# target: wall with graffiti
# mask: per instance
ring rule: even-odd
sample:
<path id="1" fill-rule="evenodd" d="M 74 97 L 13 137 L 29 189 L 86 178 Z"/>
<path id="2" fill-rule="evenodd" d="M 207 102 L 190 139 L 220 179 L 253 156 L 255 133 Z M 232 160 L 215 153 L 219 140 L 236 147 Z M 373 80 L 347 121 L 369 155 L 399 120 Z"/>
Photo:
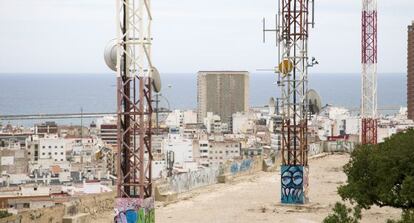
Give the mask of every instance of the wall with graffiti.
<path id="1" fill-rule="evenodd" d="M 281 202 L 285 204 L 303 204 L 307 202 L 308 186 L 308 168 L 301 166 L 289 166 L 283 165 L 281 168 Z"/>
<path id="2" fill-rule="evenodd" d="M 196 171 L 193 171 L 186 173 L 174 175 L 166 180 L 169 185 L 169 190 L 177 193 L 181 193 L 185 192 L 204 186 L 215 184 L 218 183 L 217 178 L 219 175 L 219 167 L 210 167 L 208 168 L 200 169 Z"/>
<path id="3" fill-rule="evenodd" d="M 116 223 L 155 223 L 155 218 L 154 199 L 152 198 L 143 199 L 135 198 L 117 198 L 115 201 L 115 207 L 116 215 L 114 219 Z"/>
<path id="4" fill-rule="evenodd" d="M 262 163 L 263 159 L 245 159 L 247 160 L 236 161 L 224 164 L 220 166 L 216 166 L 200 169 L 196 171 L 174 175 L 166 179 L 166 181 L 159 185 L 157 188 L 160 189 L 160 193 L 165 193 L 170 192 L 181 193 L 186 192 L 205 186 L 212 185 L 218 183 L 218 177 L 222 175 L 227 175 L 238 176 L 255 172 L 262 170 Z"/>
<path id="5" fill-rule="evenodd" d="M 308 155 L 310 156 L 314 156 L 320 154 L 324 152 L 331 153 L 337 152 L 350 153 L 354 150 L 355 146 L 355 143 L 350 141 L 322 141 L 324 142 L 319 142 L 310 144 L 309 146 Z"/>
<path id="6" fill-rule="evenodd" d="M 262 164 L 263 160 L 262 158 L 257 158 L 253 159 L 247 159 L 239 161 L 235 161 L 222 166 L 222 174 L 228 175 L 229 174 L 233 176 L 238 176 L 252 173 L 257 172 L 262 170 L 263 162 Z"/>
<path id="7" fill-rule="evenodd" d="M 325 152 L 340 152 L 351 153 L 354 149 L 355 147 L 355 143 L 348 141 L 337 141 L 333 142 L 326 142 L 324 149 Z"/>

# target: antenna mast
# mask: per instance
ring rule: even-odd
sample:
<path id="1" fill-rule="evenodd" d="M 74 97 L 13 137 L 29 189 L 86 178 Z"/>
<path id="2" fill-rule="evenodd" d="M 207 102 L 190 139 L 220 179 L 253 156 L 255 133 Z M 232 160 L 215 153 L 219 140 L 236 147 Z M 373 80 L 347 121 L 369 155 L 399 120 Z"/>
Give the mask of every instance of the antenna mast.
<path id="1" fill-rule="evenodd" d="M 314 2 L 311 0 L 279 0 L 279 17 L 277 25 L 277 37 L 279 49 L 278 83 L 281 90 L 281 107 L 282 125 L 281 129 L 282 141 L 281 149 L 282 153 L 281 182 L 281 202 L 285 204 L 302 204 L 308 202 L 308 174 L 309 170 L 308 165 L 308 112 L 309 108 L 307 100 L 308 82 L 308 49 L 309 27 L 314 25 L 313 20 L 313 9 Z"/>
<path id="2" fill-rule="evenodd" d="M 154 211 L 154 200 L 152 195 L 151 162 L 153 158 L 151 148 L 152 125 L 151 121 L 153 109 L 151 104 L 152 96 L 152 86 L 151 78 L 154 70 L 152 65 L 151 56 L 151 24 L 152 20 L 150 0 L 117 0 L 117 29 L 118 33 L 117 46 L 117 77 L 118 81 L 117 88 L 117 116 L 118 120 L 117 147 L 117 189 L 116 210 L 120 214 L 116 216 L 119 218 L 128 211 L 133 211 L 138 214 L 138 218 L 146 222 L 155 222 Z"/>
<path id="3" fill-rule="evenodd" d="M 362 144 L 377 144 L 377 0 L 363 0 L 362 19 L 362 39 L 361 43 L 362 49 L 362 95 L 361 116 L 362 120 L 361 139 Z"/>

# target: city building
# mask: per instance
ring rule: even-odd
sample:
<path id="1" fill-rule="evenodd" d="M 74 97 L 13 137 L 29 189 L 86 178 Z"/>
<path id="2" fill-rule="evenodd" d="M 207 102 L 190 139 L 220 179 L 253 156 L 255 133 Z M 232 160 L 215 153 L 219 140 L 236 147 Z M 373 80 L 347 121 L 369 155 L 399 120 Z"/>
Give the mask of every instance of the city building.
<path id="1" fill-rule="evenodd" d="M 32 136 L 27 138 L 26 143 L 27 149 L 27 153 L 30 161 L 38 162 L 40 160 L 50 160 L 56 162 L 62 162 L 66 161 L 66 152 L 67 142 L 64 138 L 60 138 L 56 135 L 47 135 L 42 138 L 37 135 Z"/>
<path id="2" fill-rule="evenodd" d="M 224 133 L 229 132 L 229 127 L 228 123 L 223 123 L 221 120 L 220 116 L 216 115 L 215 116 L 212 112 L 208 112 L 206 116 L 203 121 L 204 125 L 206 128 L 207 133 Z"/>
<path id="3" fill-rule="evenodd" d="M 58 134 L 58 125 L 54 122 L 46 122 L 41 124 L 35 125 L 35 134 L 43 136 L 43 135 L 48 134 Z"/>
<path id="4" fill-rule="evenodd" d="M 408 51 L 407 62 L 407 92 L 408 112 L 408 119 L 414 120 L 414 22 L 413 20 L 412 25 L 408 26 L 408 45 L 407 49 Z"/>
<path id="5" fill-rule="evenodd" d="M 212 112 L 220 117 L 223 123 L 230 123 L 233 114 L 239 112 L 245 112 L 248 110 L 249 90 L 249 73 L 245 71 L 200 71 L 198 74 L 198 94 L 197 98 L 198 104 L 197 118 L 199 123 L 203 122 L 204 118 L 206 117 L 208 112 Z"/>
<path id="6" fill-rule="evenodd" d="M 110 146 L 116 146 L 117 144 L 117 121 L 115 116 L 107 116 L 97 120 L 97 124 L 96 125 L 99 138 L 107 145 Z"/>
<path id="7" fill-rule="evenodd" d="M 164 139 L 163 144 L 163 150 L 165 154 L 169 151 L 173 151 L 174 153 L 174 164 L 177 165 L 184 166 L 189 163 L 194 162 L 193 153 L 193 145 L 192 140 L 183 138 L 178 132 L 173 132 L 168 135 L 168 138 Z"/>

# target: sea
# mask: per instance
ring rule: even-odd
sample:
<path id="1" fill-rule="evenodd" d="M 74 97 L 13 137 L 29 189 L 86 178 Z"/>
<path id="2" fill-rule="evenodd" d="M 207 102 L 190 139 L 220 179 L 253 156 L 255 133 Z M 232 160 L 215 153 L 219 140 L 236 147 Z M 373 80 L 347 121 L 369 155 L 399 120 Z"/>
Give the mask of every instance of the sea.
<path id="1" fill-rule="evenodd" d="M 83 113 L 107 112 L 116 112 L 116 79 L 115 74 L 106 74 L 0 74 L 0 115 L 44 114 L 59 113 L 80 113 L 82 109 Z M 361 79 L 360 74 L 309 74 L 309 88 L 314 89 L 321 95 L 323 105 L 328 104 L 356 109 L 360 106 Z M 162 83 L 162 94 L 160 106 L 172 109 L 195 109 L 197 105 L 197 75 L 189 73 L 166 73 L 161 75 Z M 378 108 L 385 108 L 406 106 L 406 73 L 387 73 L 378 75 Z M 270 97 L 278 97 L 280 89 L 276 85 L 276 74 L 264 73 L 250 73 L 250 106 L 262 106 L 267 105 Z M 9 123 L 16 125 L 32 126 L 33 124 L 43 122 L 44 120 L 1 121 L 3 125 Z M 79 125 L 81 120 L 71 119 L 57 120 L 58 124 Z M 93 120 L 83 120 L 85 124 Z M 387 110 L 386 113 L 399 112 Z"/>

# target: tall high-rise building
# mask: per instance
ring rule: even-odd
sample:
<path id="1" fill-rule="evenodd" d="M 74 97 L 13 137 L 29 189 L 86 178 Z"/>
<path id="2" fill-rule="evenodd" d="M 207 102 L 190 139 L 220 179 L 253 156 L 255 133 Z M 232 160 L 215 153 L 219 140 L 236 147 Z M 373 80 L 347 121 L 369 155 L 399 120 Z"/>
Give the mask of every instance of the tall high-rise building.
<path id="1" fill-rule="evenodd" d="M 226 123 L 230 123 L 233 114 L 239 112 L 244 112 L 248 111 L 249 89 L 249 73 L 246 71 L 200 71 L 198 74 L 198 99 L 197 97 L 198 105 L 198 122 L 202 123 L 204 118 L 207 116 L 207 112 L 212 112 L 215 114 L 220 116 L 222 122 Z"/>
<path id="2" fill-rule="evenodd" d="M 414 120 L 414 22 L 413 20 L 412 25 L 408 26 L 408 45 L 407 50 L 408 48 L 407 65 L 407 98 L 408 106 L 407 104 L 408 110 L 408 118 L 412 120 Z"/>

